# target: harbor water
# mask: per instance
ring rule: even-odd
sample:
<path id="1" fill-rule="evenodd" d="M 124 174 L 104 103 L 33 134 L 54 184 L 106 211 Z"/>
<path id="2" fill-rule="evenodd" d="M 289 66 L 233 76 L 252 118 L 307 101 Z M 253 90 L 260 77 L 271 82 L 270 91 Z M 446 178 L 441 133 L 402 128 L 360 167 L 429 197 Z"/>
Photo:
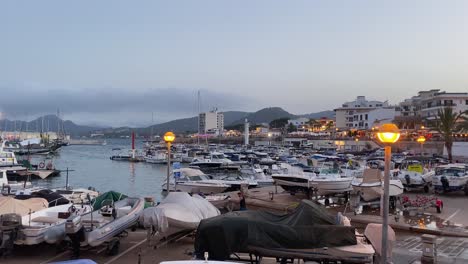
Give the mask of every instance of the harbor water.
<path id="1" fill-rule="evenodd" d="M 72 145 L 62 147 L 56 155 L 52 156 L 36 156 L 32 157 L 33 162 L 36 163 L 51 159 L 57 169 L 62 170 L 61 175 L 43 180 L 34 180 L 33 184 L 50 188 L 58 187 L 62 187 L 66 185 L 66 169 L 70 169 L 68 180 L 71 187 L 75 188 L 82 187 L 84 188 L 93 187 L 100 192 L 104 192 L 112 190 L 120 192 L 132 196 L 154 197 L 156 201 L 160 201 L 162 196 L 161 190 L 161 186 L 166 180 L 167 169 L 166 165 L 152 164 L 143 162 L 135 163 L 110 160 L 110 156 L 127 152 L 131 145 L 130 139 L 111 139 L 107 141 L 107 145 Z M 143 141 L 136 141 L 136 147 L 141 150 L 143 146 Z"/>

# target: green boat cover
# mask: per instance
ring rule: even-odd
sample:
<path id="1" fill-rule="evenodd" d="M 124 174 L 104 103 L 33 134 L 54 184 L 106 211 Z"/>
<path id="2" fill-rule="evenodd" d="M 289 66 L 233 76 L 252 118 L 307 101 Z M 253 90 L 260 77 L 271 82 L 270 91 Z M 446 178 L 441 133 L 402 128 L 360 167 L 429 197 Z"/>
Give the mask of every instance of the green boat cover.
<path id="1" fill-rule="evenodd" d="M 103 205 L 103 201 L 108 200 L 110 200 L 114 202 L 127 198 L 127 196 L 118 192 L 114 191 L 109 191 L 107 192 L 102 194 L 97 197 L 92 201 L 93 209 L 96 210 L 100 210 Z"/>
<path id="2" fill-rule="evenodd" d="M 290 214 L 280 215 L 262 211 L 243 211 L 233 212 L 207 219 L 201 221 L 196 234 L 195 243 L 195 253 L 198 259 L 204 259 L 204 252 L 208 252 L 211 260 L 227 260 L 232 253 L 249 253 L 249 247 L 258 247 L 268 249 L 304 249 L 353 245 L 357 244 L 354 227 L 335 224 L 335 218 L 330 215 L 320 206 L 309 200 L 303 200 L 296 210 Z"/>

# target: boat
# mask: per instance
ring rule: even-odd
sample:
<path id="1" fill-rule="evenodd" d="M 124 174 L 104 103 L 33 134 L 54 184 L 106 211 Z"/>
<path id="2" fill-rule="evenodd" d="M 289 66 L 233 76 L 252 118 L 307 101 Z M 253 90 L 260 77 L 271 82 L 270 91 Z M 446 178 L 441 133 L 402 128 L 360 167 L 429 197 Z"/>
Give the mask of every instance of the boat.
<path id="1" fill-rule="evenodd" d="M 99 196 L 93 201 L 92 206 L 93 210 L 87 213 L 68 218 L 66 222 L 66 233 L 75 247 L 74 250 L 79 250 L 80 247 L 88 246 L 95 247 L 110 241 L 116 241 L 112 240 L 127 229 L 136 225 L 144 208 L 144 198 L 131 198 L 117 192 L 110 191 Z M 117 254 L 118 250 L 118 243 L 111 243 L 112 247 L 110 250 L 112 255 Z"/>
<path id="2" fill-rule="evenodd" d="M 94 188 L 90 187 L 86 189 L 87 188 L 77 188 L 63 187 L 65 188 L 60 188 L 52 189 L 52 191 L 61 195 L 66 199 L 73 203 L 74 204 L 81 204 L 86 203 L 90 200 L 92 200 L 98 197 L 99 196 L 99 192 L 97 192 Z"/>
<path id="3" fill-rule="evenodd" d="M 181 168 L 179 169 L 174 169 L 173 177 L 169 184 L 169 191 L 178 191 L 190 193 L 201 193 L 205 194 L 220 193 L 226 190 L 232 186 L 218 180 L 212 180 L 205 174 L 201 170 L 197 169 L 189 168 Z M 167 183 L 164 183 L 162 186 L 163 191 L 167 191 Z"/>
<path id="4" fill-rule="evenodd" d="M 3 195 L 7 195 L 14 194 L 18 191 L 24 189 L 33 187 L 31 182 L 26 180 L 21 182 L 15 181 L 9 181 L 7 177 L 7 170 L 3 169 L 0 169 L 0 180 L 1 192 Z"/>
<path id="5" fill-rule="evenodd" d="M 376 200 L 381 198 L 383 192 L 383 179 L 382 172 L 378 169 L 365 169 L 363 173 L 363 177 L 354 179 L 351 184 L 354 191 L 359 194 L 362 199 L 367 202 Z M 402 194 L 404 190 L 404 186 L 399 179 L 389 179 L 389 196 L 397 196 Z"/>
<path id="6" fill-rule="evenodd" d="M 429 189 L 432 184 L 432 179 L 435 174 L 435 170 L 429 170 L 423 167 L 423 166 L 419 161 L 413 160 L 404 160 L 398 172 L 398 177 L 406 189 L 424 189 L 425 193 L 429 192 Z"/>
<path id="7" fill-rule="evenodd" d="M 216 152 L 212 152 L 209 154 L 209 158 L 202 158 L 198 157 L 194 158 L 192 162 L 190 163 L 190 167 L 202 169 L 200 170 L 239 170 L 241 166 L 237 164 L 226 158 L 225 157 L 223 153 Z"/>
<path id="8" fill-rule="evenodd" d="M 344 193 L 352 190 L 351 183 L 355 177 L 345 177 L 341 175 L 341 171 L 337 164 L 332 165 L 325 162 L 322 167 L 318 169 L 316 175 L 309 180 L 317 195 L 326 195 Z"/>
<path id="9" fill-rule="evenodd" d="M 51 244 L 56 244 L 65 238 L 65 223 L 68 217 L 82 214 L 93 209 L 89 206 L 84 205 L 75 207 L 73 204 L 66 204 L 47 208 L 21 216 L 21 220 L 17 235 L 14 243 L 18 245 L 35 245 L 44 242 Z M 1 226 L 9 223 L 0 223 Z"/>
<path id="10" fill-rule="evenodd" d="M 167 156 L 166 151 L 158 151 L 154 153 L 152 153 L 149 155 L 145 156 L 145 160 L 147 163 L 160 164 L 167 164 Z"/>
<path id="11" fill-rule="evenodd" d="M 372 263 L 375 252 L 373 245 L 367 242 L 365 238 L 351 226 L 349 221 L 336 221 L 337 217 L 332 216 L 324 209 L 310 200 L 302 200 L 298 207 L 292 213 L 280 215 L 267 212 L 251 211 L 241 211 L 233 212 L 203 220 L 198 227 L 195 239 L 195 255 L 197 259 L 203 259 L 207 251 L 211 260 L 227 260 L 233 254 L 244 253 L 251 254 L 261 257 L 294 258 L 327 261 L 340 261 L 348 263 Z"/>
<path id="12" fill-rule="evenodd" d="M 309 172 L 304 172 L 300 167 L 291 166 L 288 164 L 281 164 L 281 167 L 285 169 L 283 173 L 279 174 L 272 174 L 271 176 L 275 183 L 277 185 L 281 186 L 283 189 L 292 194 L 298 192 L 310 193 L 312 186 L 310 180 L 316 176 L 316 174 Z"/>
<path id="13" fill-rule="evenodd" d="M 468 165 L 459 163 L 454 163 L 435 167 L 435 174 L 433 177 L 432 186 L 433 184 L 435 192 L 447 192 L 464 191 L 467 196 L 468 194 Z"/>
<path id="14" fill-rule="evenodd" d="M 177 233 L 191 231 L 195 230 L 203 219 L 206 219 L 220 215 L 220 211 L 212 204 L 209 201 L 198 195 L 190 195 L 185 192 L 171 192 L 160 204 L 155 207 L 146 208 L 142 213 L 141 222 L 145 228 L 154 230 L 158 239 L 170 236 Z"/>
<path id="15" fill-rule="evenodd" d="M 44 209 L 48 208 L 48 201 L 42 198 L 31 198 L 26 200 L 22 200 L 16 199 L 11 196 L 0 196 L 0 215 L 11 214 L 11 213 L 20 215 L 21 217 Z"/>

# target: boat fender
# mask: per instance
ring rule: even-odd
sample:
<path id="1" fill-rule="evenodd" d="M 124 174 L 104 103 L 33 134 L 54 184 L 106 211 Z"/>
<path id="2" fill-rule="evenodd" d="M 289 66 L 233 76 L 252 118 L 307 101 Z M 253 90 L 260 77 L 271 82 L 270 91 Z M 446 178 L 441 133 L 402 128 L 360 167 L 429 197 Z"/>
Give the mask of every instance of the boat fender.
<path id="1" fill-rule="evenodd" d="M 43 162 L 42 161 L 39 165 L 39 168 L 43 169 L 45 167 L 45 163 Z"/>

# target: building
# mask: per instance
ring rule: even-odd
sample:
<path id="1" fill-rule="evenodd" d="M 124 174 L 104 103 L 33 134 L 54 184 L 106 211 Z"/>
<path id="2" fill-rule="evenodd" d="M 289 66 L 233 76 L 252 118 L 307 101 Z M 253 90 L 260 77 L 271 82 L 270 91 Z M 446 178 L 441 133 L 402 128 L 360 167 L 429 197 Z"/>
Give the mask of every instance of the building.
<path id="1" fill-rule="evenodd" d="M 204 134 L 212 134 L 219 135 L 223 133 L 224 127 L 224 115 L 222 112 L 218 112 L 216 108 L 209 112 L 200 113 L 199 116 L 199 133 Z"/>
<path id="2" fill-rule="evenodd" d="M 308 118 L 304 118 L 300 117 L 302 118 L 292 119 L 288 120 L 288 125 L 292 124 L 297 127 L 300 128 L 298 127 L 304 126 L 308 124 L 309 120 Z"/>
<path id="3" fill-rule="evenodd" d="M 343 103 L 340 108 L 334 109 L 336 120 L 336 128 L 341 129 L 369 129 L 375 125 L 379 124 L 382 122 L 391 122 L 395 118 L 396 112 L 395 107 L 389 105 L 387 101 L 383 102 L 379 101 L 370 101 L 366 100 L 365 96 L 358 96 L 355 101 Z"/>
<path id="4" fill-rule="evenodd" d="M 468 93 L 452 93 L 441 91 L 438 89 L 433 89 L 431 90 L 418 92 L 418 95 L 411 98 L 405 100 L 399 104 L 399 110 L 401 118 L 410 117 L 419 117 L 422 119 L 431 119 L 435 117 L 439 111 L 446 107 L 451 107 L 454 112 L 463 112 L 468 110 Z"/>

